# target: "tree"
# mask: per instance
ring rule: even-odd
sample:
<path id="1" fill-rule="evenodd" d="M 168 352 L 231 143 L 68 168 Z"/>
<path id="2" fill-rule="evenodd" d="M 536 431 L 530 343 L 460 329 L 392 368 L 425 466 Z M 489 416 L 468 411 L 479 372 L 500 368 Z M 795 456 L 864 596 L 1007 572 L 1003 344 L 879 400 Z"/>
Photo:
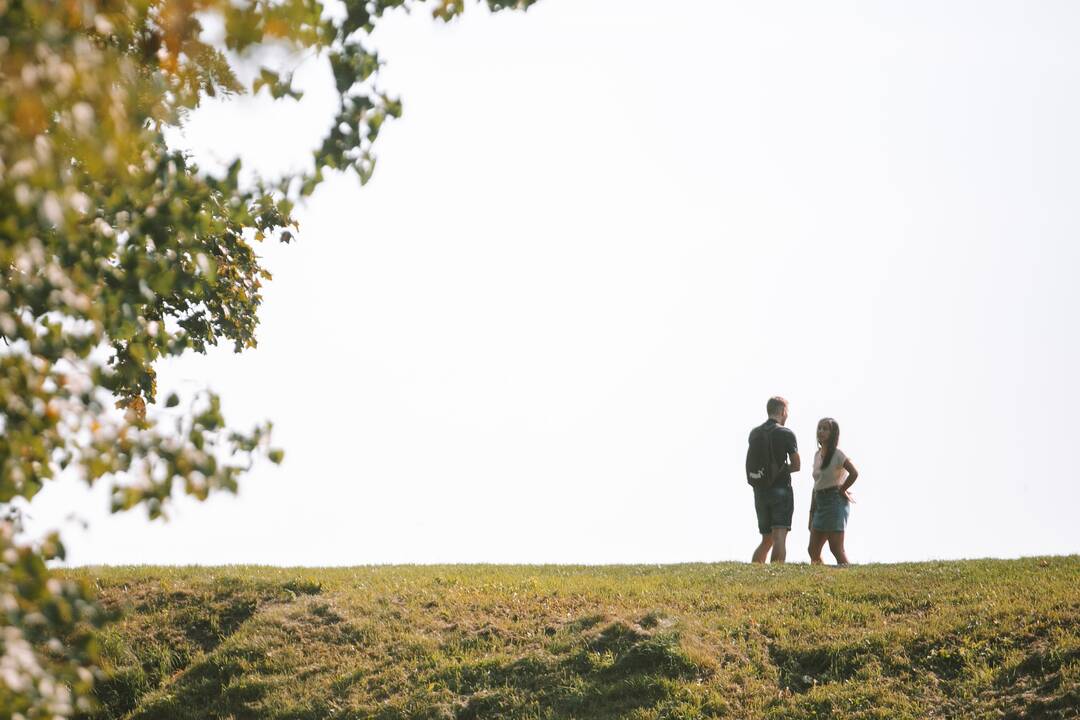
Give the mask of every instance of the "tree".
<path id="1" fill-rule="evenodd" d="M 373 27 L 388 10 L 424 7 L 445 22 L 464 11 L 464 0 L 345 0 L 343 12 L 328 13 L 320 0 L 0 0 L 0 504 L 10 512 L 0 529 L 0 714 L 6 717 L 67 717 L 89 705 L 95 671 L 91 628 L 105 621 L 86 586 L 52 579 L 45 563 L 65 553 L 59 537 L 21 540 L 14 503 L 31 500 L 46 482 L 64 472 L 80 474 L 88 483 L 109 482 L 114 512 L 143 507 L 153 519 L 165 515 L 170 499 L 182 492 L 202 500 L 215 491 L 236 491 L 238 478 L 260 457 L 279 463 L 283 453 L 269 446 L 270 423 L 242 432 L 227 427 L 216 396 L 205 392 L 183 409 L 178 397 L 158 398 L 154 366 L 159 359 L 230 342 L 237 352 L 255 346 L 262 283 L 270 279 L 253 248 L 264 240 L 289 242 L 297 231 L 292 208 L 315 190 L 327 171 L 353 169 L 364 183 L 374 170 L 372 146 L 385 119 L 400 115 L 401 103 L 378 88 L 379 57 L 369 43 Z M 211 176 L 165 142 L 166 129 L 180 125 L 204 98 L 266 91 L 276 98 L 299 97 L 288 74 L 259 59 L 267 47 L 318 53 L 333 74 L 339 97 L 337 116 L 307 171 L 269 180 L 244 178 L 237 160 L 222 177 Z M 485 0 L 489 9 L 527 8 L 536 0 Z M 224 27 L 224 43 L 211 43 L 203 30 L 213 23 Z M 257 66 L 253 82 L 240 82 L 240 67 Z"/>

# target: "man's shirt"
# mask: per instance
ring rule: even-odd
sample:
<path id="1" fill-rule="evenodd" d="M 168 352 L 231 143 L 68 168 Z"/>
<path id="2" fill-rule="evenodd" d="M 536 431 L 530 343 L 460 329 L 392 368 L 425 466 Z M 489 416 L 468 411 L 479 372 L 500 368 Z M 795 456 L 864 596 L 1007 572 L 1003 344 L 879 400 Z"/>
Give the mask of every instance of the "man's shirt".
<path id="1" fill-rule="evenodd" d="M 763 432 L 772 432 L 772 450 L 775 461 L 782 468 L 773 481 L 772 487 L 791 487 L 791 475 L 787 468 L 787 460 L 790 455 L 798 452 L 796 436 L 793 431 L 781 425 L 775 420 L 770 418 L 763 424 L 754 428 L 750 433 L 749 442 L 753 443 L 755 434 Z"/>

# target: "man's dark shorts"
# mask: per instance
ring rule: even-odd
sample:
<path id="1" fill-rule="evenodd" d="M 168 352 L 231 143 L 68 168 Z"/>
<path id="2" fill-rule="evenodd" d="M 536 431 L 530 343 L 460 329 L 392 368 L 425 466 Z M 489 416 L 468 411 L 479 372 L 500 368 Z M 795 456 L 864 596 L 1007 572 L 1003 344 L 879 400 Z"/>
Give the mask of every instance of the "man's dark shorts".
<path id="1" fill-rule="evenodd" d="M 759 530 L 761 534 L 770 534 L 775 528 L 791 529 L 794 503 L 793 498 L 793 489 L 789 486 L 777 486 L 772 488 L 754 489 L 755 510 L 757 515 Z"/>

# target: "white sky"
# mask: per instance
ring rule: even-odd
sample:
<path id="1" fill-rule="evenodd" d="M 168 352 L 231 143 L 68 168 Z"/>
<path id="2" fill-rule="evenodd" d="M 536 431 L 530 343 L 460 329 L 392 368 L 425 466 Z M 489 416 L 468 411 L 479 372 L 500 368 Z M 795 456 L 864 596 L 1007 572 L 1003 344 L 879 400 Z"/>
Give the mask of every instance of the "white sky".
<path id="1" fill-rule="evenodd" d="M 240 427 L 269 417 L 287 462 L 260 466 L 244 480 L 239 497 L 180 504 L 170 525 L 146 523 L 141 513 L 108 518 L 105 497 L 63 481 L 45 489 L 32 510 L 36 528 L 63 526 L 73 563 L 248 563 L 326 565 L 395 562 L 669 562 L 747 559 L 758 540 L 751 493 L 742 474 L 747 431 L 763 420 L 767 396 L 784 394 L 807 467 L 819 417 L 833 415 L 842 427 L 841 446 L 861 470 L 846 543 L 855 563 L 1080 552 L 1080 485 L 1070 419 L 1080 399 L 1077 271 L 1080 222 L 1080 6 L 1070 2 L 769 2 L 545 0 L 525 14 L 476 12 L 448 27 L 421 13 L 388 17 L 376 36 L 384 60 L 383 86 L 404 98 L 406 116 L 384 127 L 375 177 L 363 190 L 352 176 L 329 181 L 302 212 L 300 242 L 263 249 L 274 280 L 266 289 L 258 351 L 193 357 L 161 367 L 162 394 L 209 385 L 223 394 L 227 418 Z M 329 118 L 322 68 L 312 62 L 300 72 L 310 91 L 297 107 L 249 101 L 208 107 L 192 120 L 186 142 L 206 165 L 236 153 L 267 172 L 301 163 Z M 811 474 L 796 474 L 796 514 L 788 558 L 804 562 Z M 77 506 L 90 531 L 61 522 Z"/>

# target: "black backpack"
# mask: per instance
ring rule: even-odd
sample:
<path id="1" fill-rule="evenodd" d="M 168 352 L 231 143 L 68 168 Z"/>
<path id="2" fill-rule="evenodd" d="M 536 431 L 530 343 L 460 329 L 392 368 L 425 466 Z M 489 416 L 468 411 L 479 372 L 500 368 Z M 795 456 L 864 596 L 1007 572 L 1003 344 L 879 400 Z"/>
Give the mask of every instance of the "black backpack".
<path id="1" fill-rule="evenodd" d="M 756 488 L 762 488 L 771 487 L 775 479 L 780 473 L 780 465 L 776 460 L 773 450 L 772 436 L 774 431 L 780 425 L 773 425 L 768 427 L 764 426 L 756 428 L 750 433 L 746 461 L 746 474 L 748 484 Z"/>

